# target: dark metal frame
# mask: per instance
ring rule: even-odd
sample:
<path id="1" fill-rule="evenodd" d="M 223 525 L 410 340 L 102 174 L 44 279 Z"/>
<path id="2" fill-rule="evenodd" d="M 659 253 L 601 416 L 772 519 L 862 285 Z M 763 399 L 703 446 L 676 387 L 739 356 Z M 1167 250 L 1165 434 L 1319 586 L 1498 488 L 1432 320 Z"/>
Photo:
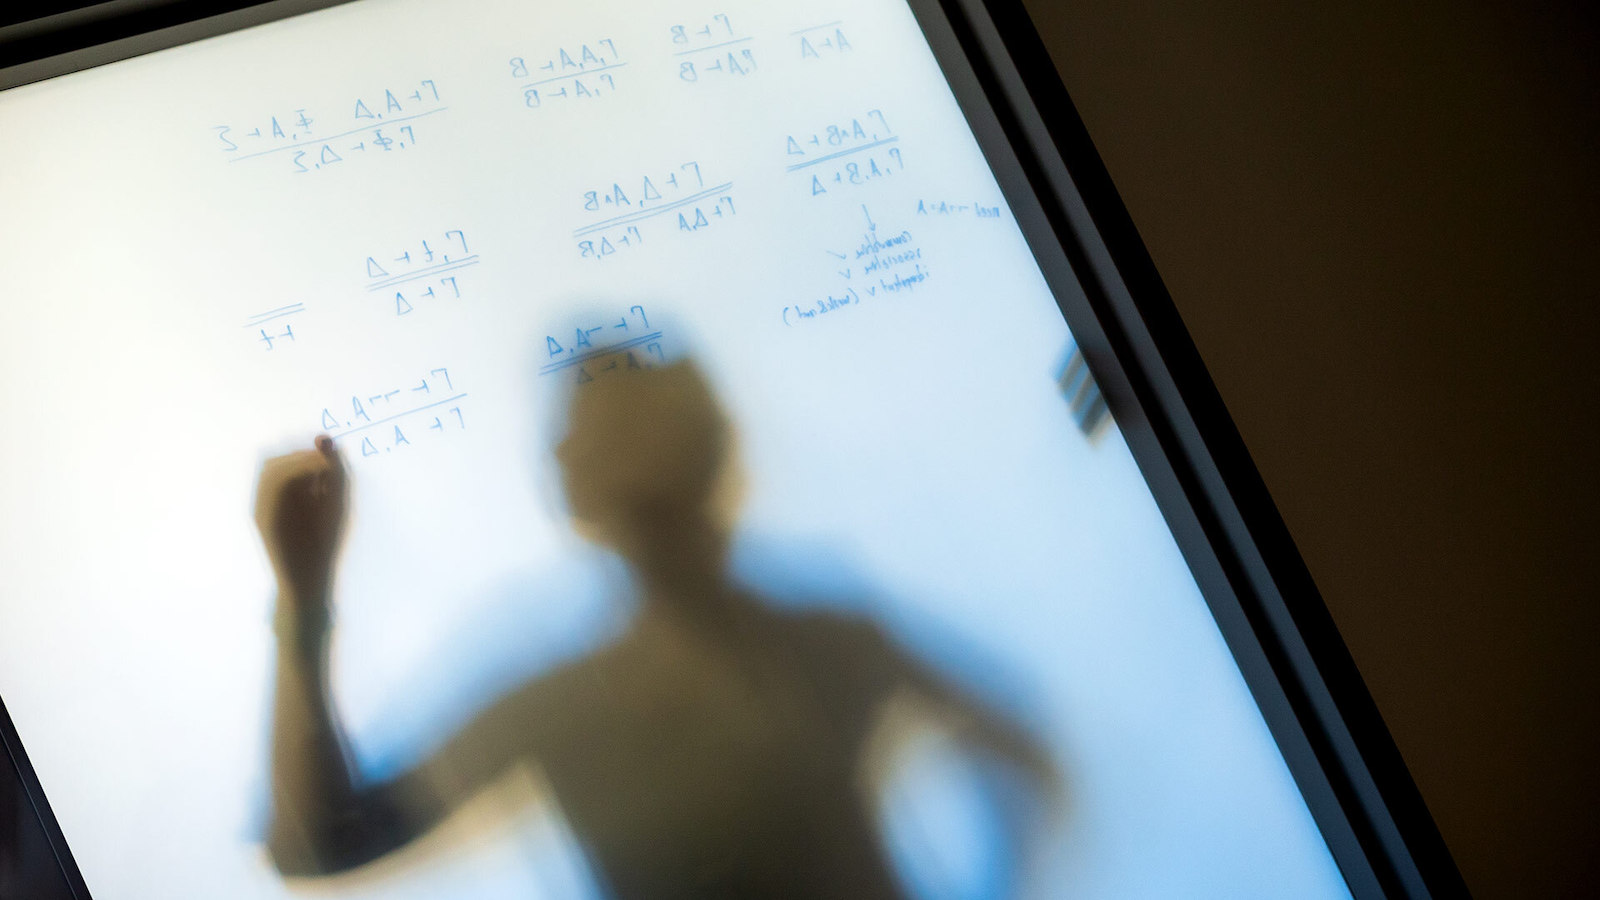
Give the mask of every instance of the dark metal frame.
<path id="1" fill-rule="evenodd" d="M 1466 887 L 1150 258 L 1020 0 L 910 0 L 913 8 L 1052 290 L 1346 881 L 1357 897 L 1466 897 Z M 336 0 L 121 0 L 0 30 L 0 90 L 342 2 Z M 88 898 L 86 888 L 1 704 L 0 741 L 18 770 L 75 896 Z"/>
<path id="2" fill-rule="evenodd" d="M 89 900 L 87 887 L 55 818 L 47 803 L 36 775 L 23 750 L 16 731 L 2 700 L 0 700 L 0 766 L 10 764 L 20 785 L 19 810 L 9 810 L 0 805 L 0 817 L 14 813 L 24 816 L 31 812 L 53 856 L 51 861 L 40 860 L 36 865 L 25 861 L 13 877 L 31 880 L 33 872 L 48 868 L 53 861 L 60 872 L 60 879 L 46 886 L 30 883 L 15 885 L 0 884 L 0 888 L 19 887 L 44 897 L 69 896 L 77 900 Z M 10 772 L 0 768 L 0 782 L 10 777 Z M 27 827 L 25 822 L 19 824 L 19 828 Z"/>
<path id="3" fill-rule="evenodd" d="M 994 167 L 1080 345 L 1147 480 L 1350 887 L 1357 896 L 1454 897 L 1468 894 L 1463 881 L 1211 379 L 1020 0 L 937 0 L 946 18 L 921 15 L 925 33 L 960 43 L 961 54 L 941 57 L 953 85 L 967 73 L 991 105 L 1001 141 L 975 128 L 992 162 Z M 949 62 L 958 58 L 972 67 L 965 74 Z M 965 103 L 976 127 L 983 113 Z M 1065 274 L 1051 258 L 1063 255 L 1068 263 Z"/>

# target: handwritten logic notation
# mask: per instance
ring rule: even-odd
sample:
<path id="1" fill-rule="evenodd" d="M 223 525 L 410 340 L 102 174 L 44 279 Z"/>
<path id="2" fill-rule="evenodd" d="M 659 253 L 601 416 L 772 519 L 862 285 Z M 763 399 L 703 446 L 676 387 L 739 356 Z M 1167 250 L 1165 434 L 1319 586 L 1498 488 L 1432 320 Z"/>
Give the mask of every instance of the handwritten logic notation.
<path id="1" fill-rule="evenodd" d="M 897 135 L 880 109 L 872 109 L 859 116 L 853 116 L 788 135 L 785 140 L 786 171 L 803 179 L 804 189 L 813 197 L 825 195 L 832 191 L 854 188 L 904 172 L 905 166 Z"/>
<path id="2" fill-rule="evenodd" d="M 461 270 L 477 265 L 480 257 L 469 248 L 465 233 L 460 230 L 446 230 L 439 237 L 420 239 L 416 244 L 378 255 L 368 255 L 365 261 L 366 291 L 390 299 L 394 315 L 403 316 L 413 313 L 419 306 L 441 300 L 453 300 L 462 298 Z"/>
<path id="3" fill-rule="evenodd" d="M 580 259 L 603 261 L 642 244 L 646 231 L 653 229 L 659 233 L 694 233 L 732 219 L 738 211 L 732 195 L 733 182 L 711 183 L 697 160 L 589 188 L 580 195 L 582 212 L 594 219 L 573 231 Z"/>
<path id="4" fill-rule="evenodd" d="M 272 351 L 282 343 L 296 341 L 293 323 L 285 320 L 305 312 L 304 304 L 298 302 L 263 311 L 247 318 L 243 328 L 260 334 L 256 341 L 267 351 Z"/>
<path id="5" fill-rule="evenodd" d="M 615 318 L 582 324 L 563 334 L 546 336 L 547 361 L 540 367 L 540 375 L 567 377 L 579 384 L 587 383 L 611 371 L 649 368 L 665 362 L 662 330 L 652 327 L 644 307 L 636 305 Z"/>
<path id="6" fill-rule="evenodd" d="M 519 82 L 522 104 L 529 109 L 543 109 L 546 105 L 590 101 L 613 94 L 618 88 L 619 70 L 628 64 L 619 53 L 612 38 L 607 37 L 570 46 L 556 47 L 553 52 L 538 56 L 516 56 L 509 60 L 511 77 Z"/>
<path id="7" fill-rule="evenodd" d="M 817 255 L 817 281 L 779 299 L 783 325 L 795 326 L 924 289 L 932 272 L 915 232 L 1004 217 L 1003 200 L 977 201 L 956 186 L 926 184 L 927 155 L 917 156 L 913 112 L 897 112 L 893 96 L 869 103 L 882 88 L 864 71 L 858 98 L 796 114 L 778 111 L 778 121 L 725 148 L 714 134 L 704 136 L 705 157 L 653 149 L 648 134 L 606 134 L 605 141 L 630 140 L 643 152 L 592 170 L 566 168 L 549 183 L 559 185 L 554 216 L 571 240 L 567 259 L 622 267 L 651 265 L 669 257 L 639 250 L 660 242 L 700 241 L 696 234 L 733 234 L 741 213 L 748 219 L 779 190 L 807 212 L 796 223 L 860 207 L 858 225 L 832 226 L 803 240 Z M 491 97 L 461 99 L 430 78 L 371 83 L 320 106 L 290 106 L 213 128 L 210 138 L 223 161 L 253 163 L 300 175 L 428 147 L 453 99 L 458 112 L 498 108 L 522 128 L 562 127 L 559 109 L 607 110 L 618 102 L 683 102 L 706 84 L 758 84 L 757 73 L 851 78 L 851 59 L 866 59 L 872 33 L 842 18 L 792 21 L 776 31 L 712 7 L 710 15 L 658 18 L 635 33 L 602 29 L 538 35 L 480 62 L 484 79 L 458 84 L 487 84 Z M 375 242 L 342 255 L 351 281 L 372 311 L 426 322 L 428 310 L 471 299 L 480 259 L 466 230 L 441 227 L 390 247 Z M 611 369 L 662 361 L 661 333 L 651 327 L 641 306 L 615 319 L 549 339 L 550 356 L 542 371 L 585 381 Z M 323 320 L 288 296 L 243 319 L 243 332 L 261 353 L 304 352 Z M 374 431 L 368 423 L 411 414 L 396 389 L 365 395 L 363 409 L 336 419 L 342 434 L 364 427 L 377 453 L 391 453 L 415 439 L 406 423 Z M 446 409 L 434 431 L 466 423 L 459 410 Z M 730 166 L 741 147 L 756 151 L 747 167 Z M 754 91 L 740 91 L 741 102 L 763 102 Z M 869 206 L 886 218 L 874 222 Z"/>
<path id="8" fill-rule="evenodd" d="M 374 457 L 410 448 L 419 440 L 434 440 L 466 431 L 467 421 L 463 408 L 467 393 L 454 384 L 448 368 L 436 368 L 417 378 L 417 382 L 386 386 L 374 391 L 352 394 L 347 402 L 322 408 L 319 428 L 337 443 L 357 443 L 360 457 Z"/>
<path id="9" fill-rule="evenodd" d="M 957 218 L 998 219 L 1002 216 L 1000 203 L 982 203 L 974 201 L 961 201 L 923 198 L 916 201 L 916 215 L 940 218 Z"/>
<path id="10" fill-rule="evenodd" d="M 789 35 L 795 39 L 795 47 L 801 59 L 819 60 L 852 52 L 853 48 L 846 35 L 843 20 L 838 20 L 793 31 Z"/>
<path id="11" fill-rule="evenodd" d="M 822 297 L 784 306 L 780 311 L 785 326 L 794 326 L 832 315 L 867 302 L 912 293 L 927 282 L 931 275 L 922 249 L 912 232 L 904 229 L 880 228 L 864 205 L 861 210 L 868 228 L 857 236 L 852 246 L 824 251 L 834 266 L 835 288 Z"/>
<path id="12" fill-rule="evenodd" d="M 669 27 L 671 50 L 677 63 L 677 74 L 680 81 L 692 83 L 722 79 L 748 77 L 758 70 L 754 36 L 738 31 L 727 14 L 718 13 L 706 20 L 685 24 L 675 24 Z"/>
<path id="13" fill-rule="evenodd" d="M 436 82 L 430 78 L 415 82 L 382 88 L 347 101 L 342 112 L 312 112 L 310 107 L 297 107 L 282 113 L 270 113 L 243 124 L 213 125 L 217 149 L 232 163 L 269 158 L 281 159 L 285 168 L 299 175 L 337 167 L 347 162 L 404 151 L 419 144 L 419 131 L 426 131 L 421 120 L 446 110 Z"/>

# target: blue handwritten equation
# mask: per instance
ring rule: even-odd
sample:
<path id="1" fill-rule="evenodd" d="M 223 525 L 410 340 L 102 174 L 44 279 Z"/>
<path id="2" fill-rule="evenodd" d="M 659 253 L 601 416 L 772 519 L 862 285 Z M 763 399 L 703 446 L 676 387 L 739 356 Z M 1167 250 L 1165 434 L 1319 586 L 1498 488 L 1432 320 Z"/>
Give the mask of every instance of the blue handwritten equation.
<path id="1" fill-rule="evenodd" d="M 546 335 L 547 361 L 540 367 L 540 376 L 567 376 L 578 384 L 588 383 L 609 372 L 647 368 L 664 363 L 666 359 L 662 345 L 663 331 L 652 327 L 643 306 L 634 305 L 614 320 L 605 320 L 577 326 L 559 336 Z"/>
<path id="2" fill-rule="evenodd" d="M 927 199 L 918 199 L 915 213 L 920 216 L 955 218 L 998 219 L 1002 216 L 1000 204 L 984 204 L 976 202 L 967 202 Z"/>
<path id="3" fill-rule="evenodd" d="M 736 213 L 731 182 L 710 185 L 698 161 L 690 161 L 676 167 L 613 182 L 607 187 L 598 187 L 581 193 L 581 210 L 593 220 L 573 231 L 580 258 L 603 261 L 643 244 L 645 230 L 651 229 L 693 233 L 731 219 Z"/>
<path id="4" fill-rule="evenodd" d="M 305 312 L 304 303 L 294 303 L 260 312 L 247 318 L 244 329 L 260 333 L 258 338 L 252 337 L 268 351 L 272 351 L 285 342 L 294 342 L 296 338 L 291 322 L 281 321 Z"/>
<path id="5" fill-rule="evenodd" d="M 454 386 L 448 368 L 431 369 L 414 384 L 392 385 L 381 390 L 351 395 L 348 402 L 322 408 L 320 429 L 338 443 L 359 442 L 360 457 L 373 457 L 409 448 L 417 440 L 432 440 L 466 431 L 462 402 L 469 395 Z"/>
<path id="6" fill-rule="evenodd" d="M 610 37 L 569 47 L 557 47 L 553 53 L 537 57 L 512 57 L 509 61 L 511 77 L 519 82 L 523 105 L 530 109 L 540 109 L 551 103 L 592 100 L 614 93 L 617 89 L 617 70 L 627 65 Z"/>
<path id="7" fill-rule="evenodd" d="M 345 103 L 343 112 L 312 115 L 309 107 L 300 107 L 281 113 L 269 114 L 243 125 L 213 125 L 217 149 L 232 163 L 275 156 L 285 161 L 285 167 L 298 175 L 333 168 L 351 160 L 400 152 L 419 144 L 417 131 L 423 118 L 446 110 L 437 86 L 431 78 L 408 85 L 383 88 Z"/>
<path id="8" fill-rule="evenodd" d="M 787 135 L 785 143 L 786 169 L 790 174 L 809 179 L 805 184 L 810 196 L 821 196 L 835 190 L 852 188 L 889 177 L 904 170 L 904 161 L 898 143 L 899 139 L 880 110 L 874 108 L 863 115 L 839 120 L 814 129 Z"/>
<path id="9" fill-rule="evenodd" d="M 754 73 L 758 67 L 752 36 L 736 30 L 728 15 L 719 12 L 705 21 L 689 24 L 677 24 L 669 27 L 671 49 L 678 66 L 678 78 L 682 81 L 692 83 L 708 80 L 745 77 Z"/>
<path id="10" fill-rule="evenodd" d="M 392 307 L 396 316 L 410 315 L 418 306 L 438 300 L 456 300 L 463 296 L 460 280 L 460 270 L 479 264 L 479 256 L 471 251 L 464 232 L 460 230 L 447 230 L 440 237 L 420 239 L 416 244 L 378 255 L 367 256 L 365 261 L 366 289 L 368 293 L 376 293 L 388 300 L 392 292 Z"/>
<path id="11" fill-rule="evenodd" d="M 875 299 L 911 293 L 928 281 L 930 274 L 921 248 L 910 230 L 879 229 L 866 206 L 861 206 L 867 228 L 855 238 L 853 245 L 841 250 L 827 250 L 825 254 L 831 259 L 836 286 L 825 297 L 782 307 L 781 317 L 787 327 L 826 317 Z"/>
<path id="12" fill-rule="evenodd" d="M 802 60 L 820 60 L 851 52 L 853 48 L 845 34 L 843 20 L 834 21 L 797 30 L 790 33 L 791 37 L 796 39 L 798 55 Z"/>

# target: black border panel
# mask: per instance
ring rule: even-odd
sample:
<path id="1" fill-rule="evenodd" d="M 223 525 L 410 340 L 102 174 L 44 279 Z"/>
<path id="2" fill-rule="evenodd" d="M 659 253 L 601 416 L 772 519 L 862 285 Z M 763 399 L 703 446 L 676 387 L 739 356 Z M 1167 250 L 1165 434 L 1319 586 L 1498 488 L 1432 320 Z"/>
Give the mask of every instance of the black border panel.
<path id="1" fill-rule="evenodd" d="M 1079 269 L 1090 302 L 1114 360 L 1088 354 L 1124 433 L 1206 592 L 1207 598 L 1294 770 L 1295 747 L 1285 745 L 1284 723 L 1274 721 L 1272 697 L 1229 624 L 1242 616 L 1247 623 L 1385 896 L 1467 896 L 1467 888 L 1269 495 L 1035 29 L 1019 0 L 939 0 L 974 66 L 1056 234 Z M 1209 550 L 1235 594 L 1232 605 L 1209 589 L 1204 563 Z M 1364 891 L 1334 835 L 1326 836 L 1359 897 Z M 1308 772 L 1295 772 L 1321 825 L 1326 823 Z M 1205 545 L 1196 546 L 1189 525 L 1199 525 Z M 1120 375 L 1134 396 L 1117 397 Z M 1145 414 L 1130 418 L 1128 400 Z M 1194 520 L 1178 513 L 1180 499 Z M 1167 492 L 1174 479 L 1182 497 Z M 1076 334 L 1080 327 L 1063 305 Z"/>
<path id="2" fill-rule="evenodd" d="M 42 860 L 36 866 L 26 861 L 10 877 L 18 878 L 19 884 L 11 885 L 0 882 L 0 889 L 23 888 L 34 892 L 23 896 L 46 898 L 69 897 L 79 900 L 89 900 L 90 894 L 57 822 L 46 801 L 36 775 L 24 752 L 9 714 L 0 698 L 0 754 L 14 772 L 20 788 L 17 813 L 21 815 L 32 815 L 54 861 L 59 878 L 46 885 L 34 881 L 34 873 L 49 867 L 49 862 Z M 9 815 L 14 811 L 0 803 L 0 817 Z M 10 777 L 10 772 L 0 771 L 0 781 Z M 0 789 L 0 797 L 6 790 Z"/>
<path id="3" fill-rule="evenodd" d="M 145 54 L 310 11 L 337 5 L 350 0 L 115 0 L 90 7 L 0 28 L 0 90 L 11 88 Z"/>
<path id="4" fill-rule="evenodd" d="M 113 0 L 17 23 L 0 30 L 0 67 L 45 59 L 140 35 L 203 18 L 266 3 L 271 0 Z"/>

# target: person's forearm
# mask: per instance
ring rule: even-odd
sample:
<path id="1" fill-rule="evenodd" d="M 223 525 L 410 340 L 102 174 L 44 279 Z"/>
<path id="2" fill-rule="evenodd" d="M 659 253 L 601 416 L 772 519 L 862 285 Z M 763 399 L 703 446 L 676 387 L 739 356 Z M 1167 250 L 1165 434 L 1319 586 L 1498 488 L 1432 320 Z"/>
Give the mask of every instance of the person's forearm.
<path id="1" fill-rule="evenodd" d="M 326 598 L 281 595 L 275 623 L 278 647 L 273 715 L 271 760 L 272 812 L 269 845 L 278 868 L 304 875 L 338 868 L 350 838 L 340 833 L 358 816 L 355 777 L 341 729 L 333 714 L 328 685 L 329 634 Z"/>

